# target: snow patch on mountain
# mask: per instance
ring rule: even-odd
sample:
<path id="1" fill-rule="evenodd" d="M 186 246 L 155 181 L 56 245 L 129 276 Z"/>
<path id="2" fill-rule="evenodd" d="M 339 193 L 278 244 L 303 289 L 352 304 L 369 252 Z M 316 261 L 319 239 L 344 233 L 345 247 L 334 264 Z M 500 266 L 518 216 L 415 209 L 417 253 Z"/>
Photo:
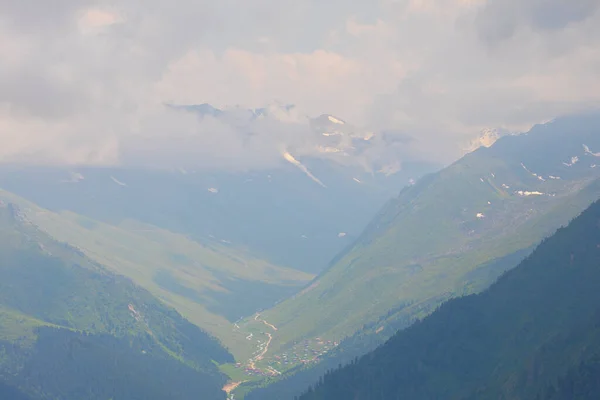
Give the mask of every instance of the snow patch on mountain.
<path id="1" fill-rule="evenodd" d="M 284 158 L 284 159 L 297 167 L 302 171 L 311 179 L 318 184 L 326 189 L 326 185 L 325 185 L 315 176 L 311 173 L 305 165 L 304 165 L 288 152 L 286 151 L 282 154 Z"/>
<path id="2" fill-rule="evenodd" d="M 70 176 L 69 179 L 64 180 L 61 182 L 72 183 L 77 183 L 84 180 L 85 178 L 81 173 L 75 172 L 70 172 Z"/>
<path id="3" fill-rule="evenodd" d="M 374 132 L 368 131 L 370 132 L 366 132 L 362 138 L 364 141 L 368 141 L 375 137 L 375 132 Z"/>
<path id="4" fill-rule="evenodd" d="M 583 147 L 586 154 L 596 157 L 600 157 L 600 152 L 594 153 L 596 152 L 592 152 L 588 146 L 584 144 Z"/>
<path id="5" fill-rule="evenodd" d="M 328 120 L 335 124 L 344 125 L 345 123 L 345 122 L 330 115 L 328 116 Z"/>
<path id="6" fill-rule="evenodd" d="M 339 153 L 343 152 L 343 150 L 335 147 L 323 146 L 317 146 L 317 150 L 321 153 Z"/>
<path id="7" fill-rule="evenodd" d="M 570 163 L 564 162 L 563 161 L 563 165 L 568 166 L 566 167 L 571 167 L 578 163 L 579 161 L 579 157 L 577 156 L 573 156 L 575 157 L 571 157 L 571 159 Z"/>
<path id="8" fill-rule="evenodd" d="M 534 196 L 541 196 L 546 194 L 538 191 L 517 191 L 516 194 L 519 194 L 517 195 L 525 197 Z"/>
<path id="9" fill-rule="evenodd" d="M 400 162 L 396 162 L 383 166 L 376 172 L 384 174 L 385 176 L 389 176 L 401 171 L 402 168 Z"/>
<path id="10" fill-rule="evenodd" d="M 469 142 L 463 150 L 468 153 L 472 152 L 482 147 L 488 148 L 495 144 L 495 142 L 504 136 L 511 134 L 511 133 L 503 129 L 493 129 L 487 128 L 482 130 L 479 136 Z"/>
<path id="11" fill-rule="evenodd" d="M 539 175 L 538 174 L 533 172 L 527 168 L 524 164 L 525 163 L 521 163 L 521 166 L 529 173 L 534 177 L 541 181 L 544 181 L 545 183 L 546 179 L 543 176 Z"/>
<path id="12" fill-rule="evenodd" d="M 110 176 L 111 180 L 120 186 L 124 187 L 128 186 L 127 184 L 123 182 L 112 176 Z"/>

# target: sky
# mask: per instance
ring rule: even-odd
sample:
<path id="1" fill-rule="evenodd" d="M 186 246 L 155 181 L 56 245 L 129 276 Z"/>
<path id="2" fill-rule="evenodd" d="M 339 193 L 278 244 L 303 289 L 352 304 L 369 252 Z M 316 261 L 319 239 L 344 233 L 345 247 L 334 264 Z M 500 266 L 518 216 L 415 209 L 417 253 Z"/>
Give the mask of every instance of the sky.
<path id="1" fill-rule="evenodd" d="M 275 165 L 288 148 L 308 147 L 315 138 L 307 126 L 305 117 L 329 113 L 352 123 L 358 130 L 395 132 L 411 137 L 397 157 L 449 162 L 460 156 L 466 142 L 484 129 L 497 128 L 519 131 L 563 115 L 600 108 L 600 0 L 210 0 L 116 0 L 0 0 L 0 161 L 45 164 L 136 164 L 170 166 L 178 163 L 213 168 L 249 168 Z M 204 103 L 220 107 L 257 108 L 275 104 L 295 104 L 292 115 L 267 121 L 229 121 L 183 113 L 164 105 Z"/>

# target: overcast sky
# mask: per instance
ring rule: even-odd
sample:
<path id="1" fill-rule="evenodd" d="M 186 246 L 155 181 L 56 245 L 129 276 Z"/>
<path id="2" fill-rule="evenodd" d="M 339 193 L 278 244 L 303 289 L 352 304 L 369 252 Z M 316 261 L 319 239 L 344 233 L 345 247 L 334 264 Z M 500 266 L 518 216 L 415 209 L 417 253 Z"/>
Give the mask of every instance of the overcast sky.
<path id="1" fill-rule="evenodd" d="M 415 137 L 410 144 L 414 156 L 449 161 L 459 156 L 464 142 L 484 128 L 526 129 L 529 125 L 565 114 L 597 108 L 600 104 L 600 0 L 175 0 L 0 0 L 0 160 L 45 163 L 173 163 L 180 159 L 195 160 L 203 166 L 254 166 L 280 159 L 281 148 L 289 142 L 310 140 L 299 120 L 263 123 L 250 127 L 255 135 L 250 142 L 232 127 L 209 117 L 203 120 L 167 109 L 164 104 L 212 104 L 216 106 L 260 107 L 276 102 L 295 104 L 300 115 L 333 114 L 366 129 L 395 131 Z"/>

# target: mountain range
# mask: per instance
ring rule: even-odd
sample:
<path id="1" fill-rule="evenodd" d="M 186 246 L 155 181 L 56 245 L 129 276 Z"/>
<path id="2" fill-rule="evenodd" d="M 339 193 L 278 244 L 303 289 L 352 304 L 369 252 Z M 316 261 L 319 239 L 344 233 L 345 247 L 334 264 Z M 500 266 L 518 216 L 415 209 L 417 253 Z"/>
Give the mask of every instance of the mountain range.
<path id="1" fill-rule="evenodd" d="M 63 243 L 110 274 L 130 280 L 133 286 L 147 290 L 155 300 L 173 308 L 190 322 L 218 338 L 241 361 L 255 353 L 257 342 L 247 340 L 247 333 L 235 328 L 237 321 L 294 294 L 312 279 L 334 255 L 353 240 L 384 201 L 414 178 L 433 167 L 429 163 L 399 163 L 376 171 L 361 161 L 372 137 L 355 133 L 351 125 L 332 116 L 323 115 L 307 124 L 322 139 L 317 150 L 332 158 L 301 156 L 301 149 L 291 147 L 281 154 L 282 165 L 272 169 L 228 172 L 177 168 L 153 169 L 125 166 L 117 167 L 0 165 L 0 201 L 17 208 L 23 219 L 40 234 L 58 243 Z M 203 115 L 230 117 L 227 112 L 205 106 L 185 109 Z M 253 111 L 257 118 L 273 118 L 274 108 Z"/>
<path id="2" fill-rule="evenodd" d="M 292 398 L 329 369 L 348 362 L 383 343 L 398 330 L 403 329 L 429 314 L 447 299 L 479 292 L 487 287 L 506 271 L 512 269 L 532 251 L 539 242 L 569 221 L 600 197 L 600 170 L 596 167 L 600 154 L 600 117 L 588 115 L 560 119 L 534 128 L 528 134 L 504 136 L 489 147 L 481 147 L 440 172 L 426 176 L 388 203 L 354 243 L 336 257 L 328 268 L 298 294 L 260 315 L 277 327 L 271 346 L 273 358 L 264 362 L 278 368 L 277 357 L 288 352 L 294 343 L 318 339 L 342 342 L 337 348 L 311 362 L 309 367 L 297 364 L 282 376 L 286 379 L 255 391 L 248 399 L 275 399 Z"/>
<path id="3" fill-rule="evenodd" d="M 384 399 L 567 399 L 590 400 L 598 398 L 600 377 L 600 253 L 600 203 L 596 202 L 568 226 L 546 240 L 515 269 L 506 273 L 490 288 L 482 293 L 452 300 L 443 305 L 430 316 L 393 336 L 385 345 L 344 367 L 326 374 L 316 385 L 301 396 L 299 400 Z"/>
<path id="4" fill-rule="evenodd" d="M 287 162 L 280 167 L 269 170 L 241 172 L 181 170 L 152 170 L 126 167 L 110 168 L 86 167 L 40 167 L 5 165 L 0 168 L 0 187 L 52 211 L 69 211 L 114 225 L 130 220 L 155 226 L 176 233 L 184 234 L 201 243 L 216 244 L 245 252 L 274 264 L 313 274 L 319 272 L 335 254 L 351 243 L 381 206 L 412 179 L 429 170 L 427 166 L 417 163 L 404 165 L 402 170 L 392 175 L 372 174 L 358 167 L 344 166 L 333 161 L 314 159 L 301 163 L 322 185 L 307 176 L 302 168 Z"/>
<path id="5" fill-rule="evenodd" d="M 510 255 L 525 253 L 553 231 L 566 223 L 600 196 L 600 155 L 593 151 L 600 151 L 600 119 L 595 117 L 560 120 L 533 128 L 528 134 L 503 137 L 489 148 L 482 147 L 440 172 L 424 177 L 414 185 L 406 188 L 383 208 L 352 246 L 337 256 L 329 267 L 300 293 L 264 313 L 264 317 L 279 327 L 279 333 L 286 342 L 318 336 L 338 340 L 404 304 L 395 316 L 419 315 L 445 299 L 482 290 L 506 270 L 517 265 Z"/>
<path id="6" fill-rule="evenodd" d="M 600 198 L 600 116 L 592 115 L 567 116 L 517 135 L 500 130 L 486 131 L 472 145 L 477 149 L 440 171 L 424 175 L 436 167 L 432 163 L 406 162 L 395 152 L 412 139 L 395 133 L 361 131 L 342 119 L 326 113 L 314 119 L 296 115 L 292 106 L 254 110 L 220 109 L 207 105 L 174 107 L 184 112 L 246 129 L 248 121 L 304 119 L 312 139 L 303 146 L 292 143 L 281 149 L 279 167 L 239 171 L 171 168 L 0 165 L 0 392 L 32 400 L 72 398 L 192 398 L 199 392 L 210 398 L 257 399 L 316 398 L 495 398 L 500 391 L 507 398 L 552 398 L 573 389 L 564 382 L 590 386 L 581 377 L 581 371 L 596 371 L 596 358 L 579 356 L 548 372 L 534 384 L 522 386 L 527 362 L 562 363 L 563 355 L 538 351 L 540 346 L 560 347 L 559 336 L 584 347 L 595 320 L 590 306 L 581 316 L 561 314 L 554 325 L 542 318 L 523 328 L 511 316 L 515 305 L 504 298 L 518 283 L 502 283 L 521 273 L 535 259 L 551 260 L 547 242 L 575 246 L 573 237 L 582 235 L 582 222 L 560 231 L 557 239 L 544 240 Z M 463 377 L 431 366 L 450 365 L 455 349 L 469 347 L 444 336 L 444 325 L 473 340 L 463 329 L 487 309 L 497 310 L 507 325 L 538 332 L 526 343 L 530 352 L 515 361 L 494 353 L 492 359 L 513 369 L 488 372 L 492 362 L 466 357 L 469 367 L 455 370 L 473 377 L 460 388 Z M 539 290 L 536 297 L 521 298 L 538 314 L 537 304 L 553 304 Z M 487 333 L 514 334 L 498 327 L 496 320 L 481 320 Z M 422 356 L 436 339 L 448 349 Z M 581 275 L 555 275 L 579 288 Z M 372 156 L 388 146 L 391 158 L 373 162 Z M 507 357 L 519 350 L 497 340 L 492 346 L 506 350 Z M 595 205 L 577 221 L 587 221 L 599 207 Z M 557 334 L 550 339 L 539 336 L 542 328 Z M 479 300 L 499 290 L 503 293 L 486 302 Z M 576 252 L 591 257 L 589 246 Z M 590 286 L 582 292 L 593 303 Z M 581 298 L 564 304 L 572 310 Z M 414 376 L 415 364 L 426 369 Z M 407 374 L 389 377 L 389 370 Z M 480 365 L 481 376 L 469 368 Z M 564 287 L 551 286 L 573 297 Z"/>

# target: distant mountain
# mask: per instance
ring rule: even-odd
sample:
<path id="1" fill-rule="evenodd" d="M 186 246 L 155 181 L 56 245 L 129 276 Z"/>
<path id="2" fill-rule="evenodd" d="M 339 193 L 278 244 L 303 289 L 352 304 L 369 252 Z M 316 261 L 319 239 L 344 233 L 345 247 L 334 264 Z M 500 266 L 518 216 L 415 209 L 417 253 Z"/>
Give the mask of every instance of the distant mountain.
<path id="1" fill-rule="evenodd" d="M 330 269 L 324 272 L 298 296 L 264 313 L 263 317 L 278 326 L 279 330 L 273 341 L 273 356 L 288 350 L 289 344 L 300 339 L 314 337 L 337 339 L 349 335 L 335 350 L 322 357 L 319 363 L 293 369 L 284 375 L 285 379 L 254 391 L 247 398 L 264 400 L 292 398 L 329 369 L 348 362 L 380 345 L 398 330 L 403 329 L 435 310 L 438 305 L 449 298 L 479 291 L 526 257 L 540 240 L 568 221 L 600 196 L 600 175 L 595 163 L 599 155 L 600 119 L 593 116 L 581 116 L 557 120 L 553 123 L 536 127 L 526 135 L 506 135 L 490 148 L 484 146 L 446 169 L 424 178 L 404 191 L 386 206 L 357 241 L 331 263 Z M 411 247 L 420 243 L 420 249 Z"/>
<path id="2" fill-rule="evenodd" d="M 329 267 L 299 294 L 264 312 L 262 317 L 279 328 L 271 344 L 272 355 L 278 355 L 300 340 L 315 338 L 338 340 L 349 337 L 316 368 L 326 368 L 372 349 L 395 333 L 434 311 L 439 304 L 451 298 L 482 291 L 504 272 L 516 266 L 545 237 L 577 215 L 600 196 L 600 157 L 600 118 L 596 116 L 578 116 L 558 120 L 549 124 L 537 126 L 527 134 L 502 137 L 490 148 L 482 147 L 440 172 L 424 177 L 387 204 L 355 242 L 335 258 Z M 268 392 L 285 386 L 276 383 Z"/>
<path id="3" fill-rule="evenodd" d="M 394 336 L 383 346 L 347 366 L 328 373 L 316 385 L 301 396 L 299 400 L 386 399 L 478 399 L 569 399 L 592 400 L 600 397 L 600 251 L 600 202 L 597 202 L 570 224 L 545 241 L 516 268 L 502 276 L 497 283 L 483 293 L 449 301 L 428 317 Z"/>
<path id="4" fill-rule="evenodd" d="M 239 107 L 217 108 L 209 104 L 191 105 L 171 105 L 172 108 L 196 113 L 201 119 L 211 117 L 233 128 L 243 136 L 253 137 L 256 122 L 280 122 L 289 124 L 302 135 L 302 140 L 292 140 L 281 143 L 285 150 L 300 158 L 328 160 L 348 166 L 357 166 L 376 175 L 382 173 L 389 176 L 401 170 L 402 162 L 409 155 L 403 146 L 395 146 L 406 144 L 414 140 L 410 136 L 390 131 L 375 131 L 358 127 L 340 117 L 329 114 L 322 114 L 316 117 L 303 114 L 295 105 L 274 103 L 262 108 L 248 109 Z"/>
<path id="5" fill-rule="evenodd" d="M 21 391 L 33 400 L 65 398 L 105 399 L 110 398 L 149 399 L 191 399 L 202 393 L 209 399 L 225 399 L 221 388 L 226 380 L 214 364 L 234 361 L 232 357 L 218 342 L 146 291 L 122 276 L 115 275 L 74 247 L 55 240 L 37 227 L 17 205 L 2 198 L 0 206 L 0 379 L 2 391 Z"/>
<path id="6" fill-rule="evenodd" d="M 475 139 L 471 140 L 467 146 L 466 145 L 465 151 L 470 152 L 474 151 L 481 147 L 491 147 L 497 141 L 501 138 L 512 134 L 510 132 L 502 129 L 484 129 Z"/>
<path id="7" fill-rule="evenodd" d="M 249 147 L 249 152 L 267 152 L 272 162 L 260 168 L 238 167 L 230 170 L 193 167 L 195 162 L 173 160 L 159 168 L 131 167 L 125 154 L 122 167 L 102 168 L 86 166 L 74 167 L 31 167 L 0 164 L 0 187 L 54 211 L 68 210 L 113 225 L 129 220 L 150 224 L 177 233 L 185 234 L 202 243 L 217 242 L 252 254 L 271 263 L 310 273 L 320 272 L 335 255 L 353 241 L 384 203 L 412 181 L 442 166 L 412 158 L 406 145 L 411 139 L 391 132 L 371 132 L 330 114 L 312 117 L 303 114 L 293 105 L 274 103 L 262 108 L 252 109 L 233 107 L 220 109 L 209 104 L 169 105 L 172 110 L 197 116 L 199 120 L 214 119 L 217 125 L 227 127 L 240 142 L 251 141 L 263 131 L 269 132 L 268 140 Z"/>
<path id="8" fill-rule="evenodd" d="M 158 170 L 127 168 L 0 166 L 0 187 L 36 203 L 52 211 L 69 211 L 115 225 L 128 221 L 149 224 L 176 233 L 184 234 L 201 243 L 216 244 L 245 252 L 276 265 L 291 267 L 310 274 L 321 271 L 336 254 L 352 242 L 380 207 L 391 197 L 397 194 L 410 180 L 431 169 L 425 164 L 404 164 L 396 174 L 374 174 L 356 166 L 345 166 L 331 160 L 295 158 L 292 153 L 288 153 L 289 160 L 282 157 L 282 166 L 274 169 L 242 172 L 212 172 L 180 169 Z"/>

